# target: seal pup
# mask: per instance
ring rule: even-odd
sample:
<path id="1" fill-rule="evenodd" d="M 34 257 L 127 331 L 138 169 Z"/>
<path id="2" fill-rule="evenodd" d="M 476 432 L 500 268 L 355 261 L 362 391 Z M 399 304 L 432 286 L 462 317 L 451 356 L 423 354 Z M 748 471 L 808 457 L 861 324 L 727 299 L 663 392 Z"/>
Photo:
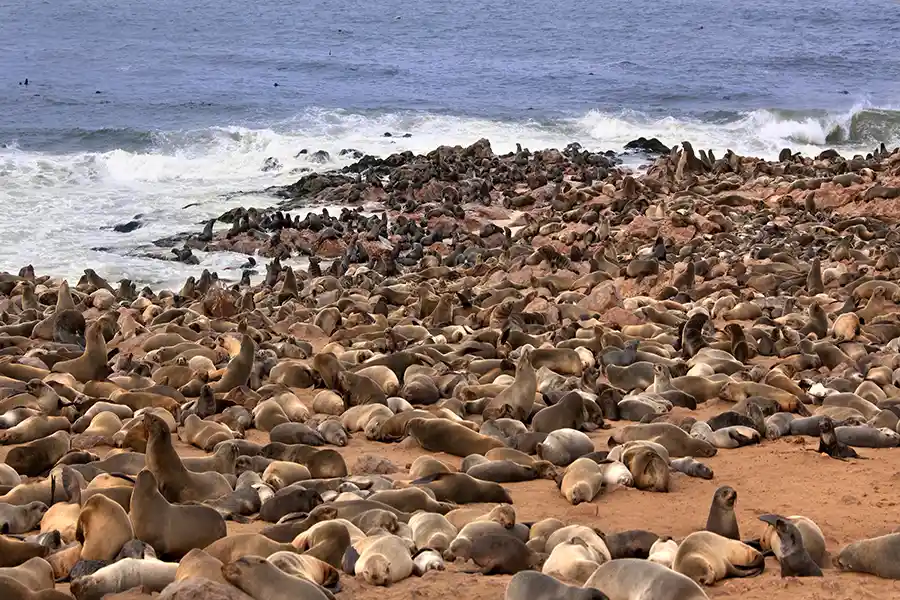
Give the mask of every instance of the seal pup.
<path id="1" fill-rule="evenodd" d="M 178 563 L 169 563 L 153 559 L 126 558 L 98 570 L 90 575 L 74 579 L 70 586 L 70 590 L 77 600 L 100 600 L 107 595 L 125 591 L 141 585 L 151 592 L 160 592 L 175 580 L 178 567 Z"/>
<path id="2" fill-rule="evenodd" d="M 835 426 L 833 420 L 829 417 L 825 416 L 819 422 L 819 434 L 820 440 L 818 452 L 840 460 L 845 460 L 849 458 L 860 458 L 854 449 L 839 440 L 835 432 Z"/>
<path id="3" fill-rule="evenodd" d="M 294 552 L 281 551 L 270 555 L 266 560 L 288 574 L 307 579 L 325 588 L 334 588 L 338 585 L 340 576 L 339 572 L 336 568 L 313 556 L 301 555 Z"/>
<path id="4" fill-rule="evenodd" d="M 781 573 L 782 577 L 796 576 L 800 577 L 815 576 L 823 576 L 822 570 L 811 557 L 804 545 L 802 534 L 795 524 L 781 516 L 769 514 L 760 516 L 760 520 L 769 524 L 774 530 L 777 535 L 779 552 L 778 558 L 781 565 Z"/>
<path id="5" fill-rule="evenodd" d="M 753 548 L 739 541 L 729 539 L 709 531 L 698 531 L 687 536 L 680 545 L 673 564 L 673 570 L 686 575 L 698 583 L 710 586 L 727 577 L 747 577 L 754 576 L 762 572 L 765 560 L 762 554 Z"/>
<path id="6" fill-rule="evenodd" d="M 410 517 L 408 524 L 413 533 L 413 540 L 417 548 L 429 548 L 442 553 L 449 548 L 451 542 L 458 535 L 458 529 L 443 515 L 421 511 Z"/>
<path id="7" fill-rule="evenodd" d="M 815 563 L 825 569 L 830 563 L 824 534 L 816 523 L 805 516 L 796 515 L 794 516 L 782 517 L 796 526 L 802 537 L 803 545 Z M 768 520 L 764 520 L 767 524 L 764 532 L 760 538 L 760 549 L 764 552 L 772 552 L 779 560 L 781 550 L 779 540 L 779 534 Z"/>
<path id="8" fill-rule="evenodd" d="M 733 540 L 740 540 L 739 528 L 734 509 L 737 497 L 736 491 L 728 485 L 720 487 L 715 491 L 711 503 L 705 530 Z"/>
<path id="9" fill-rule="evenodd" d="M 441 551 L 426 548 L 420 550 L 413 556 L 414 568 L 414 574 L 420 577 L 430 570 L 444 571 L 446 567 Z"/>
<path id="10" fill-rule="evenodd" d="M 678 544 L 670 538 L 659 538 L 651 547 L 647 559 L 648 560 L 662 565 L 671 568 L 678 548 Z"/>
<path id="11" fill-rule="evenodd" d="M 255 600 L 271 600 L 283 598 L 289 598 L 297 600 L 333 600 L 333 596 L 312 581 L 288 574 L 263 558 L 256 556 L 244 556 L 226 564 L 222 568 L 222 575 L 228 582 L 250 596 Z"/>
<path id="12" fill-rule="evenodd" d="M 844 571 L 850 571 L 867 573 L 888 579 L 900 579 L 900 561 L 895 560 L 900 552 L 900 533 L 893 533 L 873 538 L 866 539 L 851 543 L 844 547 L 834 560 L 835 566 Z"/>
<path id="13" fill-rule="evenodd" d="M 145 470 L 138 474 L 132 495 L 129 516 L 134 527 L 134 533 L 137 538 L 151 545 L 161 557 L 181 558 L 194 548 L 203 549 L 227 534 L 225 520 L 219 512 L 209 506 L 177 505 L 169 503 L 158 490 L 156 479 L 150 471 Z"/>
<path id="14" fill-rule="evenodd" d="M 604 591 L 611 600 L 708 600 L 708 596 L 696 582 L 682 574 L 657 563 L 646 560 L 625 558 L 607 562 L 599 567 L 585 583 L 584 587 Z"/>

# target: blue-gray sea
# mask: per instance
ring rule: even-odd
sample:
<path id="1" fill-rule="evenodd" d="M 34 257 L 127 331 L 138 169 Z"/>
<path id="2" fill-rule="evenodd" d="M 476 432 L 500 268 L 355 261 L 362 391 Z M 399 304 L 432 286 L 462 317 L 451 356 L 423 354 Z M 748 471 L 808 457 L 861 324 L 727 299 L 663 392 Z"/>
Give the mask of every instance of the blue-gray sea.
<path id="1" fill-rule="evenodd" d="M 686 139 L 701 147 L 772 157 L 785 146 L 811 153 L 830 146 L 850 154 L 900 142 L 900 3 L 894 0 L 860 2 L 676 0 L 634 0 L 627 2 L 509 0 L 505 2 L 413 0 L 325 1 L 153 0 L 145 3 L 102 0 L 0 0 L 0 270 L 14 271 L 30 262 L 42 273 L 72 277 L 89 265 L 113 279 L 125 276 L 147 283 L 170 283 L 198 269 L 145 257 L 152 239 L 187 229 L 238 204 L 264 206 L 274 202 L 262 189 L 297 179 L 301 168 L 332 168 L 346 163 L 337 153 L 346 147 L 381 155 L 408 149 L 421 153 L 442 144 L 467 144 L 487 136 L 497 152 L 509 151 L 518 142 L 532 149 L 563 146 L 575 140 L 587 148 L 619 151 L 632 138 L 654 135 L 670 146 Z M 224 268 L 243 261 L 242 256 L 203 255 L 203 266 Z M 145 226 L 127 235 L 106 229 L 140 214 Z M 334 160 L 324 165 L 310 164 L 300 149 L 327 150 Z M 277 158 L 284 168 L 273 172 L 260 169 L 267 157 Z"/>

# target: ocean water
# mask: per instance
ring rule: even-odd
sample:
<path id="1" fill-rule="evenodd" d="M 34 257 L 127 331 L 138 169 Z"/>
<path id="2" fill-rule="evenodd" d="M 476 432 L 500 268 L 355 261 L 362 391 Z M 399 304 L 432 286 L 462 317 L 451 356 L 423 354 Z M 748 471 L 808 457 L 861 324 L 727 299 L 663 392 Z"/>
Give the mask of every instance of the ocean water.
<path id="1" fill-rule="evenodd" d="M 297 180 L 301 168 L 326 169 L 347 163 L 337 155 L 344 147 L 382 155 L 404 150 L 427 151 L 441 144 L 468 144 L 487 136 L 497 152 L 509 151 L 519 142 L 533 150 L 576 142 L 595 150 L 617 150 L 636 136 L 656 136 L 669 146 L 688 139 L 699 147 L 772 157 L 785 146 L 812 154 L 830 146 L 849 154 L 900 144 L 900 5 L 896 0 L 828 4 L 806 0 L 733 3 L 709 0 L 634 1 L 613 3 L 580 0 L 552 3 L 527 0 L 488 3 L 470 0 L 443 3 L 421 0 L 369 2 L 190 0 L 129 3 L 106 0 L 0 0 L 0 270 L 14 271 L 31 262 L 39 272 L 75 278 L 88 266 L 114 279 L 125 277 L 153 285 L 172 285 L 205 267 L 225 269 L 241 264 L 245 257 L 229 254 L 203 255 L 199 268 L 147 257 L 153 239 L 188 229 L 237 205 L 267 206 L 275 202 L 264 188 Z M 141 214 L 144 227 L 126 235 L 108 229 Z M 334 160 L 312 165 L 298 150 L 328 150 Z M 267 157 L 279 159 L 282 170 L 262 172 Z"/>

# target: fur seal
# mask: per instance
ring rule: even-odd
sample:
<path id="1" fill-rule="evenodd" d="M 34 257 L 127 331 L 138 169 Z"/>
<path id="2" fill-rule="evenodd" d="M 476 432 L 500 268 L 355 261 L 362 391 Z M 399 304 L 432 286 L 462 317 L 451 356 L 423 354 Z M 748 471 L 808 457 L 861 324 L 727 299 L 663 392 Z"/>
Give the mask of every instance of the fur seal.
<path id="1" fill-rule="evenodd" d="M 319 522 L 296 537 L 292 542 L 292 546 L 298 551 L 321 560 L 336 568 L 340 568 L 346 553 L 354 540 L 358 541 L 366 536 L 349 521 L 342 519 Z"/>
<path id="2" fill-rule="evenodd" d="M 82 545 L 81 560 L 93 560 L 112 561 L 126 543 L 135 538 L 132 524 L 125 510 L 121 505 L 101 494 L 97 494 L 89 498 L 82 506 L 77 523 L 76 538 Z"/>
<path id="3" fill-rule="evenodd" d="M 760 520 L 769 524 L 773 529 L 777 536 L 779 552 L 778 558 L 781 565 L 781 577 L 796 576 L 822 576 L 822 570 L 811 557 L 805 547 L 801 532 L 791 521 L 777 515 L 761 515 Z"/>
<path id="4" fill-rule="evenodd" d="M 508 416 L 524 421 L 531 413 L 537 391 L 537 378 L 535 368 L 532 364 L 532 350 L 526 348 L 521 354 L 516 365 L 516 375 L 513 383 L 490 400 L 482 413 L 485 420 Z M 576 356 L 576 361 L 580 364 Z"/>
<path id="5" fill-rule="evenodd" d="M 220 393 L 226 393 L 232 391 L 233 389 L 247 384 L 253 370 L 256 345 L 252 338 L 248 335 L 244 334 L 241 338 L 240 350 L 229 362 L 221 379 L 212 386 L 215 392 Z"/>
<path id="6" fill-rule="evenodd" d="M 579 458 L 567 466 L 560 483 L 560 490 L 565 498 L 573 505 L 577 505 L 583 502 L 591 502 L 596 496 L 600 494 L 606 485 L 602 468 L 593 460 L 586 458 Z"/>
<path id="7" fill-rule="evenodd" d="M 673 570 L 686 575 L 698 583 L 709 586 L 727 577 L 750 577 L 761 573 L 764 567 L 764 557 L 760 552 L 737 540 L 729 539 L 709 531 L 698 531 L 687 536 L 680 545 L 673 564 Z"/>
<path id="8" fill-rule="evenodd" d="M 644 559 L 648 558 L 652 547 L 659 538 L 659 536 L 649 531 L 641 530 L 630 530 L 607 535 L 605 541 L 613 560 L 623 558 L 639 558 Z"/>
<path id="9" fill-rule="evenodd" d="M 804 516 L 796 516 L 782 517 L 778 515 L 773 516 L 785 519 L 794 525 L 800 531 L 803 546 L 816 564 L 823 568 L 827 567 L 829 563 L 824 535 L 816 523 Z M 771 518 L 764 519 L 759 519 L 767 523 L 766 528 L 760 539 L 760 547 L 764 552 L 771 551 L 780 559 L 781 553 L 781 545 L 779 539 L 780 534 L 771 523 Z M 763 515 L 767 517 L 772 517 L 772 515 Z"/>
<path id="10" fill-rule="evenodd" d="M 435 473 L 424 478 L 413 481 L 413 485 L 429 489 L 438 501 L 449 502 L 460 504 L 493 502 L 497 503 L 512 504 L 512 499 L 508 491 L 496 483 L 475 478 L 466 473 Z M 376 500 L 377 493 L 370 498 Z"/>
<path id="11" fill-rule="evenodd" d="M 818 449 L 818 453 L 824 453 L 833 458 L 844 460 L 850 458 L 860 458 L 855 450 L 838 439 L 835 431 L 835 427 L 834 423 L 830 417 L 825 416 L 819 422 L 819 427 L 820 441 Z"/>
<path id="12" fill-rule="evenodd" d="M 894 533 L 872 538 L 851 543 L 844 547 L 833 561 L 840 570 L 867 573 L 888 579 L 900 579 L 900 563 L 896 559 L 900 550 L 900 533 Z"/>
<path id="13" fill-rule="evenodd" d="M 360 574 L 369 585 L 387 586 L 407 578 L 412 574 L 414 566 L 407 542 L 397 536 L 390 534 L 385 534 L 372 537 L 364 538 L 349 548 L 343 559 L 343 570 L 349 574 L 353 575 Z"/>
<path id="14" fill-rule="evenodd" d="M 568 585 L 559 581 L 555 578 L 532 570 L 525 570 L 515 574 L 508 583 L 503 600 L 610 600 L 608 596 L 598 589 L 581 587 Z"/>
<path id="15" fill-rule="evenodd" d="M 31 591 L 36 592 L 44 590 L 52 590 L 55 586 L 55 580 L 52 566 L 43 558 L 34 557 L 14 568 L 4 568 L 0 569 L 0 578 L 11 578 L 22 584 Z M 9 598 L 3 595 L 4 599 Z"/>
<path id="16" fill-rule="evenodd" d="M 536 445 L 536 452 L 539 457 L 557 466 L 567 466 L 580 457 L 593 451 L 594 449 L 593 443 L 587 435 L 582 432 L 572 429 L 559 429 L 547 435 L 545 439 Z"/>
<path id="17" fill-rule="evenodd" d="M 168 585 L 175 581 L 178 563 L 168 563 L 153 559 L 126 558 L 106 566 L 87 576 L 77 578 L 71 583 L 70 590 L 77 600 L 100 600 L 106 595 L 125 591 L 141 585 L 151 592 L 160 592 Z"/>
<path id="18" fill-rule="evenodd" d="M 270 555 L 266 560 L 288 574 L 307 579 L 325 588 L 334 588 L 338 584 L 340 576 L 339 572 L 336 568 L 313 556 L 302 555 L 292 552 L 281 551 Z"/>
<path id="19" fill-rule="evenodd" d="M 505 533 L 503 534 L 490 534 L 476 537 L 469 546 L 468 551 L 458 555 L 459 558 L 470 559 L 481 568 L 481 573 L 485 575 L 500 574 L 515 574 L 521 571 L 540 568 L 544 561 L 544 557 L 530 550 L 523 541 Z"/>
<path id="20" fill-rule="evenodd" d="M 445 419 L 432 419 L 414 418 L 408 422 L 407 429 L 409 436 L 416 440 L 424 449 L 433 452 L 443 452 L 456 456 L 465 457 L 471 454 L 486 454 L 490 449 L 505 447 L 504 443 L 494 438 L 477 433 L 466 427 Z"/>
<path id="21" fill-rule="evenodd" d="M 286 514 L 297 512 L 309 512 L 323 501 L 320 493 L 314 489 L 303 488 L 303 482 L 301 481 L 276 491 L 272 497 L 262 503 L 259 514 L 261 520 L 275 523 Z"/>
<path id="22" fill-rule="evenodd" d="M 0 575 L 0 597 L 10 600 L 71 600 L 71 596 L 60 591 L 52 589 L 43 589 L 39 591 L 32 590 L 20 581 L 13 577 L 4 575 Z"/>
<path id="23" fill-rule="evenodd" d="M 193 549 L 180 560 L 176 575 L 175 580 L 180 581 L 192 578 L 200 578 L 223 584 L 229 584 L 225 580 L 221 573 L 222 563 L 201 549 Z"/>
<path id="24" fill-rule="evenodd" d="M 245 556 L 253 555 L 265 558 L 278 551 L 296 551 L 293 545 L 276 542 L 262 535 L 253 533 L 243 533 L 230 535 L 219 539 L 203 549 L 207 554 L 225 564 Z"/>
<path id="25" fill-rule="evenodd" d="M 180 559 L 191 550 L 204 548 L 226 535 L 226 526 L 224 518 L 215 509 L 205 506 L 183 506 L 170 504 L 157 489 L 157 482 L 151 471 L 145 470 L 138 475 L 132 496 L 129 516 L 134 527 L 134 533 L 137 538 L 151 545 L 162 558 Z"/>
<path id="26" fill-rule="evenodd" d="M 272 600 L 278 598 L 289 598 L 299 600 L 333 600 L 331 596 L 323 589 L 311 581 L 288 574 L 263 558 L 256 556 L 245 556 L 222 566 L 222 575 L 229 583 L 246 593 L 255 600 Z"/>
<path id="27" fill-rule="evenodd" d="M 582 586 L 605 559 L 596 551 L 579 538 L 575 538 L 571 541 L 557 544 L 542 566 L 541 572 L 561 580 L 576 583 Z"/>
<path id="28" fill-rule="evenodd" d="M 34 530 L 40 523 L 48 508 L 46 504 L 37 501 L 21 505 L 13 505 L 0 503 L 0 534 L 22 534 Z"/>
<path id="29" fill-rule="evenodd" d="M 46 558 L 50 552 L 48 548 L 39 544 L 23 541 L 8 537 L 4 535 L 0 535 L 0 568 L 16 567 L 30 559 L 37 557 L 40 558 Z"/>
<path id="30" fill-rule="evenodd" d="M 592 588 L 604 591 L 611 600 L 708 600 L 707 595 L 697 583 L 684 575 L 657 563 L 646 560 L 625 558 L 607 562 L 599 567 L 584 584 L 584 588 Z"/>
<path id="31" fill-rule="evenodd" d="M 106 342 L 102 332 L 103 325 L 102 320 L 98 320 L 88 326 L 85 335 L 86 346 L 84 352 L 77 358 L 70 360 L 55 363 L 51 370 L 56 373 L 67 373 L 71 375 L 80 383 L 86 383 L 93 380 L 103 381 L 111 372 L 107 364 L 107 358 L 108 352 Z"/>
<path id="32" fill-rule="evenodd" d="M 215 472 L 195 473 L 187 470 L 172 445 L 170 430 L 163 420 L 147 412 L 143 417 L 142 425 L 147 433 L 146 467 L 156 478 L 160 491 L 168 501 L 176 503 L 214 499 L 230 493 L 234 490 L 223 475 Z"/>
<path id="33" fill-rule="evenodd" d="M 668 455 L 664 455 L 651 445 L 634 444 L 624 449 L 620 460 L 628 469 L 633 477 L 631 483 L 636 489 L 658 492 L 667 492 L 669 488 L 669 462 Z"/>
<path id="34" fill-rule="evenodd" d="M 443 515 L 421 511 L 409 518 L 409 525 L 413 533 L 413 540 L 417 548 L 429 548 L 441 552 L 446 551 L 458 533 L 458 529 Z"/>
<path id="35" fill-rule="evenodd" d="M 737 497 L 736 491 L 729 486 L 721 486 L 714 493 L 705 529 L 727 538 L 735 540 L 740 540 L 739 528 L 735 514 L 734 509 Z"/>
<path id="36" fill-rule="evenodd" d="M 705 441 L 691 437 L 688 433 L 676 426 L 669 423 L 654 423 L 650 424 L 628 425 L 617 431 L 609 438 L 609 444 L 614 445 L 629 441 L 648 440 L 656 442 L 665 447 L 671 457 L 678 458 L 687 456 L 694 457 L 714 457 L 717 451 L 715 447 Z"/>
<path id="37" fill-rule="evenodd" d="M 685 474 L 689 476 L 709 480 L 714 477 L 714 473 L 712 469 L 703 463 L 696 460 L 690 457 L 683 457 L 685 458 L 675 459 L 670 461 L 669 466 L 674 470 Z"/>

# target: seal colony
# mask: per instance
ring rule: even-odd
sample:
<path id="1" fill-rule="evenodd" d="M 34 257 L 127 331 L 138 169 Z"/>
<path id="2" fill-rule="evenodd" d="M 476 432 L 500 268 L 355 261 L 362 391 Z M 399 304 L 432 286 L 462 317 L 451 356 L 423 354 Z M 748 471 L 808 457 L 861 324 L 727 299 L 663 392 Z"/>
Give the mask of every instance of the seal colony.
<path id="1" fill-rule="evenodd" d="M 90 268 L 76 284 L 23 270 L 0 274 L 0 587 L 4 599 L 95 598 L 123 592 L 163 597 L 301 598 L 375 597 L 373 589 L 448 578 L 465 587 L 476 572 L 492 598 L 677 600 L 722 597 L 724 578 L 747 593 L 773 577 L 872 585 L 870 578 L 899 579 L 900 534 L 876 522 L 866 534 L 835 542 L 838 523 L 816 517 L 816 497 L 806 496 L 788 507 L 777 495 L 792 461 L 827 471 L 848 515 L 860 521 L 853 489 L 840 487 L 846 476 L 894 462 L 900 439 L 900 292 L 895 282 L 900 271 L 900 150 L 847 159 L 832 150 L 810 159 L 785 150 L 777 162 L 693 150 L 688 142 L 661 156 L 639 176 L 579 147 L 496 157 L 485 139 L 468 148 L 442 148 L 424 157 L 364 158 L 345 174 L 312 175 L 279 192 L 295 201 L 356 194 L 356 201 L 382 203 L 385 217 L 364 217 L 360 211 L 292 219 L 285 212 L 238 211 L 234 231 L 221 236 L 210 225 L 188 243 L 232 243 L 270 258 L 263 283 L 227 280 L 207 271 L 175 293 L 111 284 Z M 781 463 L 743 463 L 768 483 L 762 497 L 730 463 L 776 447 Z M 280 262 L 311 247 L 309 269 L 282 266 Z M 320 265 L 328 243 L 340 248 L 341 259 Z M 650 497 L 660 515 L 633 510 Z M 874 481 L 873 494 L 891 486 L 888 473 Z M 547 501 L 538 509 L 528 504 L 531 494 Z"/>

